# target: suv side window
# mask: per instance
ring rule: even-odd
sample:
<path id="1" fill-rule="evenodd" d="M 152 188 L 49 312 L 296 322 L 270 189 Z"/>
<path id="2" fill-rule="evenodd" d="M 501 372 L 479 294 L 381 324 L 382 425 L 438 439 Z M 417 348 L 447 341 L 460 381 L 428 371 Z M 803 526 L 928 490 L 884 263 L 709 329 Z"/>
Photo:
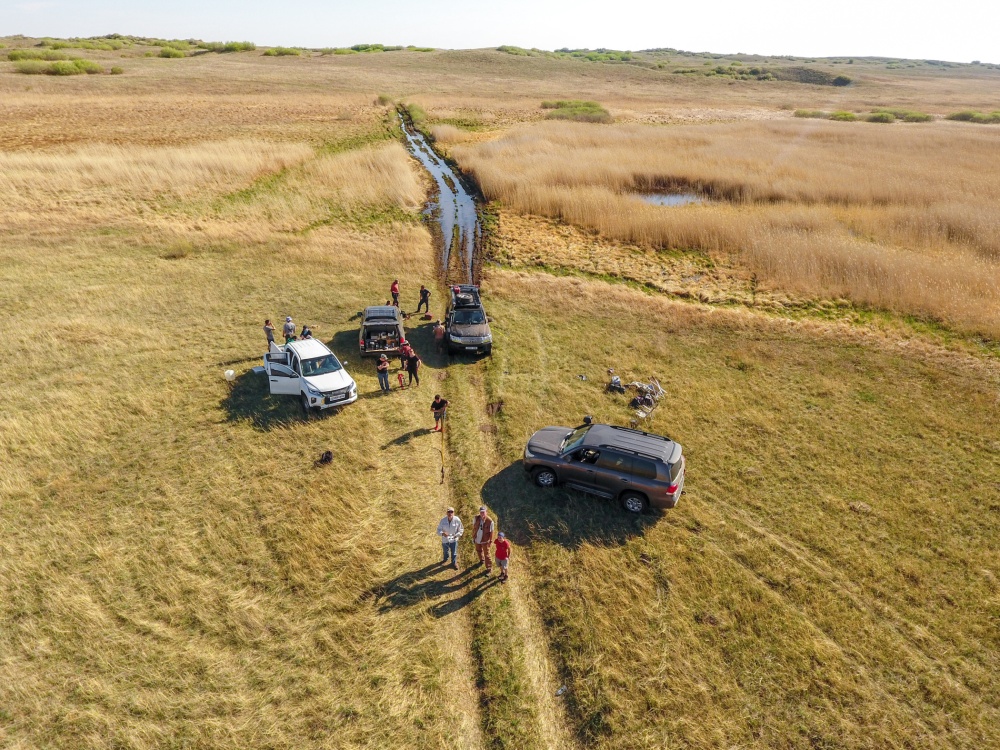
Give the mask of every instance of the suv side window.
<path id="1" fill-rule="evenodd" d="M 632 473 L 636 476 L 648 479 L 656 479 L 657 475 L 656 465 L 651 461 L 636 457 L 633 461 Z"/>
<path id="2" fill-rule="evenodd" d="M 632 460 L 630 457 L 607 450 L 602 450 L 597 460 L 596 465 L 598 468 L 625 473 L 631 473 L 632 465 Z"/>

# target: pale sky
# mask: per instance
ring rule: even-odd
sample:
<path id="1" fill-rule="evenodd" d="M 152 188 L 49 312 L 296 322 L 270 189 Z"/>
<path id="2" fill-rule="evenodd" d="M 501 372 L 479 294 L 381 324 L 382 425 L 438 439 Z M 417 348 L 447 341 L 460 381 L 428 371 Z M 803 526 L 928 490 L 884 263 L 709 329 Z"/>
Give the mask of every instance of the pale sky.
<path id="1" fill-rule="evenodd" d="M 726 53 L 809 56 L 878 56 L 1000 63 L 1000 0 L 838 0 L 826 4 L 804 0 L 720 0 L 672 2 L 668 0 L 575 0 L 569 3 L 546 0 L 427 0 L 421 3 L 399 0 L 97 0 L 0 0 L 0 34 L 65 37 L 117 33 L 166 38 L 197 38 L 209 41 L 252 41 L 262 46 L 332 47 L 367 42 L 457 48 L 493 47 L 504 44 L 546 49 L 596 47 L 632 50 L 659 47 Z"/>

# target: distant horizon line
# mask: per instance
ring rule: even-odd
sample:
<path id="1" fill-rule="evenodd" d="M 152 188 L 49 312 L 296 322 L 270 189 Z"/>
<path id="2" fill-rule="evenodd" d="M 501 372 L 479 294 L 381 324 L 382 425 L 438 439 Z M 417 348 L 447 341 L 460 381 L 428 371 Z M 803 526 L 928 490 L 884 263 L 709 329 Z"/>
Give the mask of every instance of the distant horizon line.
<path id="1" fill-rule="evenodd" d="M 926 57 L 905 57 L 876 54 L 846 54 L 828 55 L 776 54 L 737 52 L 715 52 L 708 50 L 689 50 L 666 46 L 635 49 L 625 49 L 613 47 L 570 47 L 566 46 L 550 49 L 509 44 L 475 47 L 449 47 L 414 44 L 387 44 L 379 42 L 359 42 L 349 45 L 337 45 L 313 46 L 259 43 L 248 40 L 225 40 L 229 43 L 235 41 L 248 42 L 266 49 L 287 46 L 305 50 L 318 51 L 325 49 L 350 49 L 363 46 L 374 46 L 391 47 L 393 51 L 404 51 L 410 48 L 432 49 L 436 51 L 470 51 L 483 50 L 504 51 L 504 47 L 540 53 L 590 52 L 605 53 L 670 53 L 694 56 L 711 56 L 717 58 L 749 58 L 778 59 L 791 61 L 856 60 L 880 62 L 909 61 L 971 66 L 991 66 L 996 64 L 989 61 L 973 60 L 968 62 Z M 22 39 L 64 41 L 91 41 L 105 39 L 127 39 L 156 41 L 217 42 L 199 37 L 171 38 L 113 32 L 99 35 L 65 37 L 16 33 L 3 35 L 0 39 Z"/>

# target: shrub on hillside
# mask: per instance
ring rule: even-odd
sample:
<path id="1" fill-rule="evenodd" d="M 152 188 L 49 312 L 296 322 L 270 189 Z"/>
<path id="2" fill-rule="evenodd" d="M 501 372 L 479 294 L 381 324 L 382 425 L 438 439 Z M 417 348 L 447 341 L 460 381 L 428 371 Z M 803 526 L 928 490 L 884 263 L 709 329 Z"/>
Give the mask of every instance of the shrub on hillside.
<path id="1" fill-rule="evenodd" d="M 859 118 L 853 112 L 845 111 L 837 111 L 830 114 L 829 119 L 835 121 L 855 121 Z"/>
<path id="2" fill-rule="evenodd" d="M 162 47 L 158 56 L 161 58 L 181 58 L 186 57 L 185 52 L 172 47 Z"/>
<path id="3" fill-rule="evenodd" d="M 846 86 L 852 83 L 852 79 L 845 75 L 837 75 L 831 82 L 833 86 Z"/>
<path id="4" fill-rule="evenodd" d="M 110 75 L 119 75 L 124 73 L 124 69 L 119 66 L 113 66 L 110 70 Z"/>
<path id="5" fill-rule="evenodd" d="M 824 119 L 829 118 L 829 115 L 826 111 L 816 110 L 796 109 L 794 113 L 794 117 L 801 118 Z"/>
<path id="6" fill-rule="evenodd" d="M 24 74 L 41 74 L 45 73 L 49 64 L 41 60 L 28 59 L 26 60 L 20 60 L 15 63 L 15 68 L 16 72 Z"/>
<path id="7" fill-rule="evenodd" d="M 278 47 L 274 47 L 267 50 L 263 53 L 263 56 L 297 56 L 301 55 L 301 50 L 296 48 Z"/>
<path id="8" fill-rule="evenodd" d="M 65 53 L 41 49 L 13 49 L 8 54 L 9 61 L 34 60 L 41 60 L 50 61 L 65 60 L 69 59 Z"/>
<path id="9" fill-rule="evenodd" d="M 970 122 L 978 124 L 1000 124 L 1000 111 L 995 111 L 987 114 L 975 111 L 968 110 L 950 114 L 945 118 L 949 120 Z"/>
<path id="10" fill-rule="evenodd" d="M 20 73 L 27 74 L 44 74 L 62 76 L 85 74 L 97 74 L 103 72 L 103 68 L 98 64 L 91 61 L 77 59 L 75 60 L 63 60 L 48 62 L 37 60 L 21 60 L 16 63 L 15 70 Z"/>
<path id="11" fill-rule="evenodd" d="M 256 44 L 248 41 L 240 42 L 231 41 L 227 42 L 203 42 L 198 46 L 210 52 L 225 53 L 248 51 L 252 51 L 256 50 Z"/>
<path id="12" fill-rule="evenodd" d="M 892 112 L 886 111 L 876 111 L 869 114 L 865 117 L 865 121 L 873 123 L 892 123 L 896 121 L 896 117 Z"/>
<path id="13" fill-rule="evenodd" d="M 872 110 L 873 114 L 880 113 L 889 113 L 893 115 L 896 120 L 910 123 L 917 122 L 926 122 L 934 119 L 929 115 L 924 113 L 898 108 L 879 108 Z"/>

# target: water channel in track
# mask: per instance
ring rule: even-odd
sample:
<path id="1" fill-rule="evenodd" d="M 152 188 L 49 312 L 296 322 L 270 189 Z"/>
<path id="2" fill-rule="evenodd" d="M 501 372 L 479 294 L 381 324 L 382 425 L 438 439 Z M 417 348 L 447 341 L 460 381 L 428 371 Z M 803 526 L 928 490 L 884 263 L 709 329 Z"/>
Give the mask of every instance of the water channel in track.
<path id="1" fill-rule="evenodd" d="M 423 213 L 436 220 L 440 228 L 439 236 L 441 265 L 446 283 L 478 283 L 480 264 L 478 256 L 482 230 L 478 215 L 476 197 L 466 188 L 456 171 L 432 147 L 425 136 L 413 126 L 407 117 L 400 113 L 401 126 L 409 151 L 431 175 L 436 185 L 436 194 L 432 195 Z"/>

